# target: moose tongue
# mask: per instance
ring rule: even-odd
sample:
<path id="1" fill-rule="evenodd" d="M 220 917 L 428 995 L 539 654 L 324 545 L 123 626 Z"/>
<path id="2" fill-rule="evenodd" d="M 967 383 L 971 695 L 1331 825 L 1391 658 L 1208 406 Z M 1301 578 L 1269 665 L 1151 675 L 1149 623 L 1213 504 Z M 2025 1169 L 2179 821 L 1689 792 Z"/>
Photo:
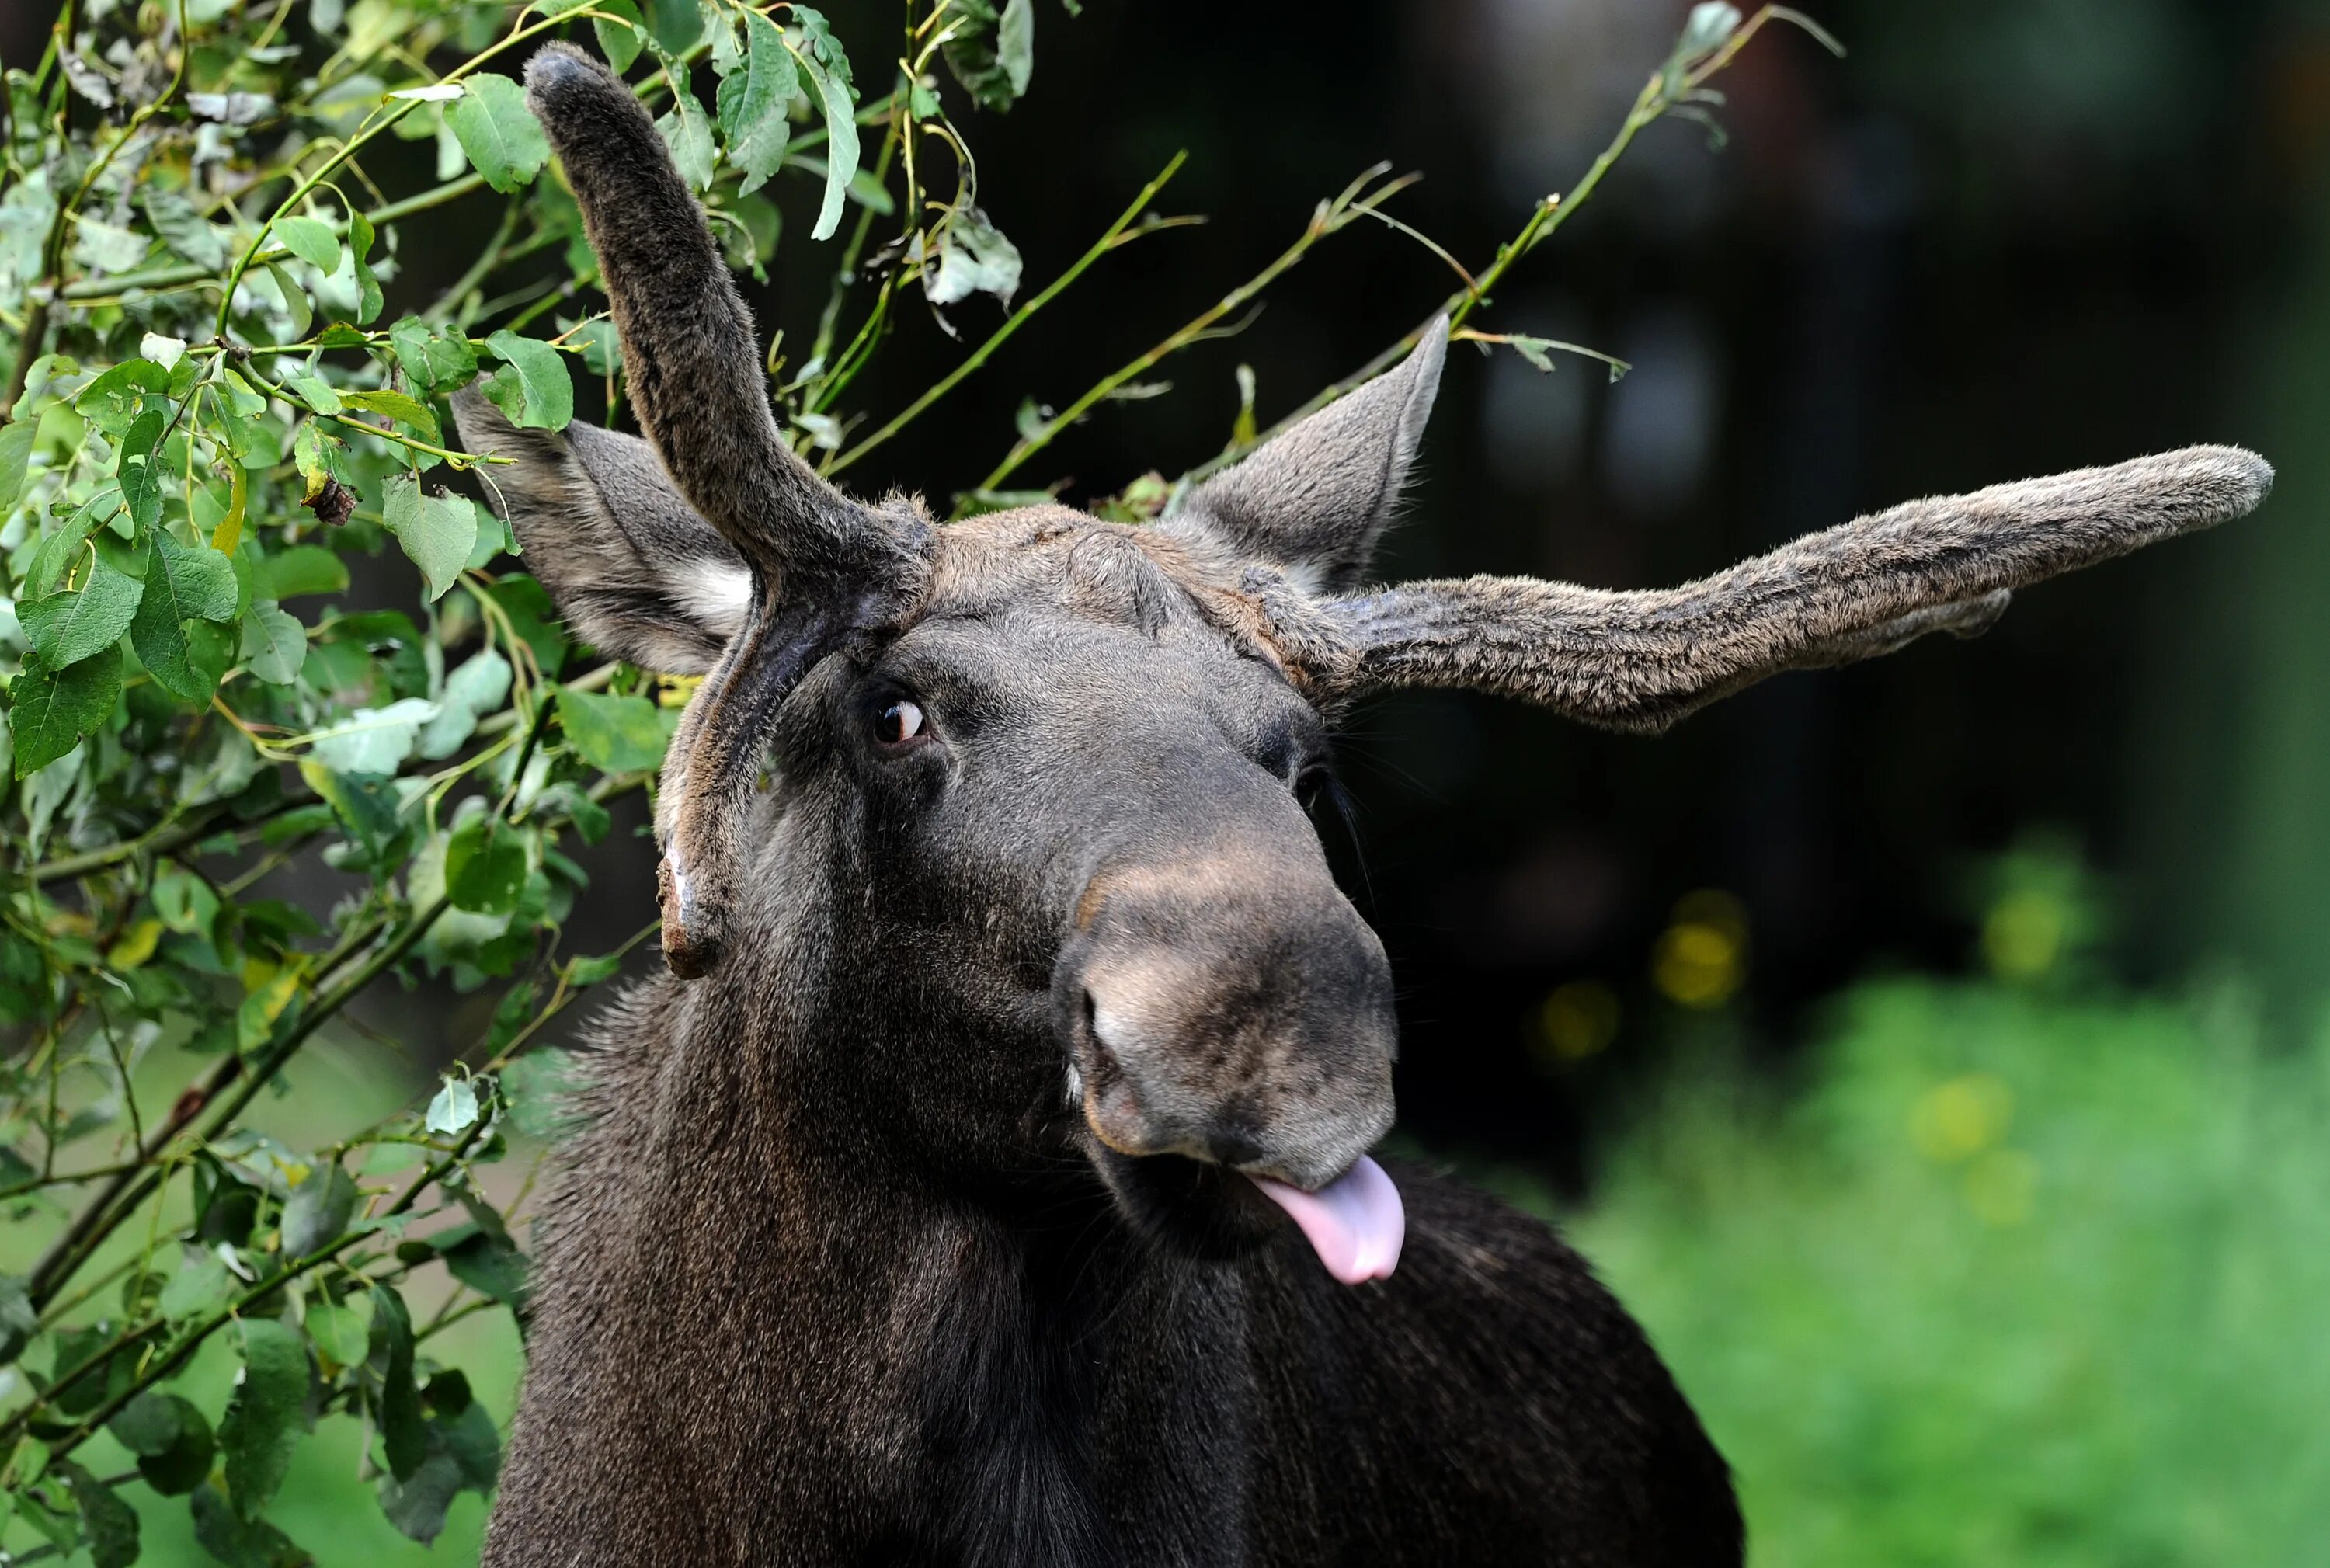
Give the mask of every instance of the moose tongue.
<path id="1" fill-rule="evenodd" d="M 1379 1165 L 1364 1156 L 1344 1175 L 1314 1194 L 1268 1177 L 1249 1175 L 1248 1179 L 1294 1219 L 1332 1277 L 1348 1285 L 1389 1277 L 1397 1262 L 1405 1235 L 1404 1206 L 1396 1185 Z"/>

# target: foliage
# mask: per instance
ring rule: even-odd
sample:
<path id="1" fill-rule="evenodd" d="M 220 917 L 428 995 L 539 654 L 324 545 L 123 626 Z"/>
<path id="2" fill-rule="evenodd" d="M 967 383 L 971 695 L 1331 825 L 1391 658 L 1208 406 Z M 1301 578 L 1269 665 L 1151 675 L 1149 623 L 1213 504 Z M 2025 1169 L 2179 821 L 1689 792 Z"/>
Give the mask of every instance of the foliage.
<path id="1" fill-rule="evenodd" d="M 587 38 L 637 83 L 734 265 L 758 276 L 786 224 L 838 253 L 806 354 L 772 349 L 772 395 L 800 449 L 838 474 L 982 369 L 997 347 L 1112 250 L 1172 222 L 1149 213 L 1170 165 L 1068 269 L 1021 301 L 1021 257 L 983 213 L 958 113 L 1007 109 L 1033 81 L 1035 0 L 904 0 L 895 71 L 855 63 L 819 11 L 719 0 L 68 0 L 36 68 L 5 72 L 0 194 L 0 518 L 8 801 L 0 909 L 0 1181 L 16 1274 L 0 1277 L 0 1530 L 23 1560 L 86 1552 L 101 1565 L 138 1558 L 139 1519 L 121 1494 L 179 1498 L 194 1540 L 227 1564 L 307 1562 L 274 1516 L 319 1422 L 356 1431 L 368 1484 L 396 1530 L 430 1541 L 457 1495 L 492 1488 L 500 1433 L 439 1333 L 478 1313 L 522 1310 L 526 1260 L 479 1173 L 510 1151 L 512 1129 L 554 1120 L 555 1071 L 514 1056 L 620 957 L 565 951 L 562 931 L 585 878 L 565 850 L 607 833 L 611 798 L 650 785 L 686 688 L 573 647 L 492 511 L 444 482 L 463 474 L 491 494 L 494 464 L 457 449 L 446 398 L 473 383 L 516 424 L 555 431 L 574 417 L 574 363 L 620 411 L 620 345 L 594 304 L 592 256 L 515 73 L 543 41 Z M 488 1028 L 458 1054 L 435 1096 L 330 1141 L 260 1131 L 251 1111 L 374 981 L 435 976 L 502 992 Z M 1150 367 L 1210 335 L 1322 241 L 1369 218 L 1405 184 L 1371 170 L 1320 208 L 1271 267 L 1053 414 L 1029 403 L 1017 442 L 958 512 L 1009 502 L 1018 472 L 1102 403 L 1151 394 Z M 1441 303 L 1461 326 L 1510 268 L 1565 222 L 1636 133 L 1666 112 L 1706 113 L 1710 79 L 1768 18 L 1709 4 L 1569 198 L 1540 204 L 1487 266 Z M 943 332 L 983 293 L 1011 312 L 942 380 L 857 443 L 849 392 L 917 291 Z M 431 298 L 407 286 L 406 268 L 452 203 L 498 212 L 459 279 Z M 270 875 L 309 859 L 354 876 L 362 890 L 324 910 L 267 895 Z M 1177 487 L 1149 475 L 1102 507 L 1129 520 L 1155 515 Z M 340 598 L 353 581 L 408 583 L 409 609 L 357 610 Z M 1423 326 L 1293 415 L 1347 390 L 1413 345 Z M 1549 342 L 1470 334 L 1551 367 Z M 1259 439 L 1249 406 L 1214 468 Z M 450 1290 L 435 1316 L 416 1322 L 409 1292 Z M 88 1468 L 109 1441 L 132 1461 L 119 1476 Z M 241 1368 L 228 1398 L 213 1375 L 222 1356 Z"/>
<path id="2" fill-rule="evenodd" d="M 2125 997 L 2098 987 L 1889 980 L 1847 993 L 1806 1070 L 1806 1091 L 1784 1098 L 1719 1059 L 1684 1064 L 1617 1148 L 1594 1205 L 1569 1230 L 1645 1325 L 1738 1472 L 1755 1562 L 1806 1568 L 2007 1562 L 2102 1568 L 2165 1562 L 2289 1563 L 2314 1561 L 2330 1521 L 2330 1454 L 2320 1415 L 2330 1403 L 2330 1349 L 2318 1327 L 2330 1268 L 2321 1240 L 2330 1176 L 2330 1027 L 2296 1049 L 2272 1049 L 2241 995 L 2205 990 L 2181 1003 Z"/>

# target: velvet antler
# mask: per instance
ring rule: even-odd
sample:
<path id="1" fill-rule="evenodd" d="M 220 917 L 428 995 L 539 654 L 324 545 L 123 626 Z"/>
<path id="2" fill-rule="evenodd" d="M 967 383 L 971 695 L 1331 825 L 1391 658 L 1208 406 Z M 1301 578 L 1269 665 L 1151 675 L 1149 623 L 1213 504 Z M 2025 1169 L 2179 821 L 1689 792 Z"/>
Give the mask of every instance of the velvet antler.
<path id="1" fill-rule="evenodd" d="M 1656 733 L 1699 707 L 1780 671 L 1838 664 L 1889 651 L 1930 630 L 1978 633 L 2002 612 L 2011 590 L 2248 514 L 2269 491 L 2273 470 L 2257 455 L 2236 448 L 2198 447 L 2120 464 L 1914 502 L 1810 536 L 1694 583 L 1667 590 L 1609 591 L 1521 577 L 1433 581 L 1317 601 L 1313 680 L 1337 694 L 1414 686 L 1469 688 L 1520 698 L 1607 728 Z"/>

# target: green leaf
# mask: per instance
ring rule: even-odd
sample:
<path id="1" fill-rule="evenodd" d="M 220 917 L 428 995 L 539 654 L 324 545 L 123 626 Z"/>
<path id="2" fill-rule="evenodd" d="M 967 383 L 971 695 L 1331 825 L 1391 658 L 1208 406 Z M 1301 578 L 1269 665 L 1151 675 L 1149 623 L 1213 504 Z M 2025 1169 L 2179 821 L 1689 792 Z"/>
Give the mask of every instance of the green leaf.
<path id="1" fill-rule="evenodd" d="M 646 0 L 645 13 L 647 27 L 656 42 L 666 53 L 674 56 L 685 55 L 702 37 L 704 20 L 698 0 Z"/>
<path id="2" fill-rule="evenodd" d="M 346 406 L 337 391 L 319 376 L 310 373 L 299 373 L 287 377 L 284 385 L 317 413 L 328 416 L 342 413 Z"/>
<path id="3" fill-rule="evenodd" d="M 384 306 L 383 291 L 369 262 L 368 255 L 375 238 L 374 227 L 364 214 L 351 212 L 349 246 L 358 292 L 358 303 L 355 319 L 359 325 L 368 324 L 377 318 Z"/>
<path id="4" fill-rule="evenodd" d="M 9 716 L 14 748 L 14 775 L 21 779 L 67 754 L 110 717 L 121 690 L 121 662 L 118 652 L 106 652 L 58 671 L 38 655 L 29 657 L 12 689 Z"/>
<path id="5" fill-rule="evenodd" d="M 464 336 L 438 335 L 416 316 L 406 316 L 388 328 L 391 345 L 399 364 L 411 382 L 426 391 L 450 392 L 474 380 L 478 367 L 475 354 Z"/>
<path id="6" fill-rule="evenodd" d="M 1014 99 L 1024 96 L 1029 88 L 1033 66 L 1034 0 L 1007 0 L 997 28 L 997 57 Z"/>
<path id="7" fill-rule="evenodd" d="M 407 394 L 392 390 L 345 391 L 340 398 L 345 406 L 365 411 L 384 415 L 413 429 L 432 443 L 439 439 L 440 432 L 436 416 L 426 405 Z"/>
<path id="8" fill-rule="evenodd" d="M 656 128 L 662 136 L 684 180 L 693 190 L 703 191 L 711 185 L 714 169 L 714 147 L 711 121 L 688 86 L 685 72 L 667 73 L 673 89 L 673 108 L 655 121 Z"/>
<path id="9" fill-rule="evenodd" d="M 369 1355 L 369 1325 L 351 1302 L 336 1302 L 317 1298 L 308 1304 L 304 1321 L 308 1333 L 327 1362 L 342 1366 L 351 1366 L 362 1363 Z"/>
<path id="10" fill-rule="evenodd" d="M 27 416 L 17 419 L 0 430 L 0 515 L 13 507 L 22 493 L 39 423 L 36 418 Z"/>
<path id="11" fill-rule="evenodd" d="M 371 1292 L 374 1308 L 371 1336 L 371 1359 L 382 1373 L 378 1415 L 389 1472 L 400 1480 L 410 1479 L 425 1458 L 426 1430 L 413 1374 L 413 1342 L 410 1316 L 399 1294 L 392 1288 L 375 1285 Z"/>
<path id="12" fill-rule="evenodd" d="M 447 1077 L 428 1108 L 424 1121 L 426 1131 L 447 1136 L 456 1136 L 464 1132 L 477 1122 L 479 1113 L 478 1102 L 473 1082 L 466 1077 Z"/>
<path id="13" fill-rule="evenodd" d="M 349 585 L 346 565 L 336 553 L 317 544 L 300 544 L 272 553 L 260 562 L 254 575 L 253 591 L 256 598 L 280 600 L 306 595 L 343 592 Z"/>
<path id="14" fill-rule="evenodd" d="M 384 499 L 384 524 L 424 576 L 429 600 L 438 600 L 458 581 L 475 541 L 476 516 L 466 501 L 422 496 L 416 477 L 405 473 L 390 481 Z"/>
<path id="15" fill-rule="evenodd" d="M 494 190 L 509 194 L 533 181 L 547 160 L 550 149 L 542 129 L 526 107 L 523 89 L 512 79 L 497 73 L 481 72 L 466 79 L 464 95 L 447 110 L 447 121 L 470 163 Z"/>
<path id="16" fill-rule="evenodd" d="M 341 244 L 329 224 L 320 220 L 308 217 L 288 217 L 278 220 L 273 226 L 273 236 L 292 254 L 316 267 L 327 276 L 338 269 Z"/>
<path id="17" fill-rule="evenodd" d="M 851 180 L 858 166 L 859 146 L 848 61 L 820 14 L 809 7 L 796 5 L 791 13 L 801 31 L 801 43 L 795 52 L 811 89 L 823 106 L 828 138 L 828 168 L 824 197 L 810 238 L 823 241 L 837 231 Z"/>
<path id="18" fill-rule="evenodd" d="M 326 769 L 339 774 L 391 776 L 412 753 L 419 727 L 435 715 L 435 705 L 422 699 L 407 698 L 378 709 L 360 708 L 345 720 L 311 736 L 313 759 Z"/>
<path id="19" fill-rule="evenodd" d="M 213 1252 L 203 1251 L 190 1254 L 162 1290 L 157 1305 L 165 1318 L 174 1324 L 209 1316 L 225 1306 L 236 1293 L 237 1281 L 222 1259 Z"/>
<path id="20" fill-rule="evenodd" d="M 573 1124 L 580 1087 L 577 1076 L 577 1059 L 573 1052 L 536 1047 L 516 1058 L 498 1076 L 498 1089 L 514 1127 L 533 1138 L 555 1138 Z M 529 989 L 514 1010 L 518 1019 L 508 1030 L 512 1037 L 532 1015 L 533 993 Z M 495 1029 L 499 1032 L 504 1019 L 497 1009 Z"/>
<path id="21" fill-rule="evenodd" d="M 295 1545 L 279 1529 L 262 1520 L 242 1520 L 216 1488 L 204 1484 L 194 1488 L 190 1500 L 195 1541 L 226 1568 L 311 1568 L 316 1559 Z"/>
<path id="22" fill-rule="evenodd" d="M 108 1422 L 106 1429 L 133 1454 L 141 1457 L 166 1453 L 180 1436 L 181 1423 L 177 1410 L 167 1393 L 149 1390 L 137 1395 Z"/>
<path id="23" fill-rule="evenodd" d="M 84 585 L 17 606 L 19 619 L 31 643 L 51 667 L 63 669 L 117 644 L 135 616 L 146 586 L 100 558 L 93 562 Z"/>
<path id="24" fill-rule="evenodd" d="M 547 344 L 503 328 L 488 335 L 488 347 L 505 363 L 485 389 L 487 395 L 514 425 L 554 430 L 564 430 L 573 418 L 573 384 L 560 351 Z"/>
<path id="25" fill-rule="evenodd" d="M 119 453 L 118 476 L 121 492 L 135 526 L 150 529 L 159 520 L 163 472 L 155 449 L 165 431 L 166 420 L 161 405 L 149 406 L 131 425 L 123 437 Z"/>
<path id="26" fill-rule="evenodd" d="M 660 767 L 668 737 L 662 715 L 653 704 L 640 697 L 610 695 L 566 689 L 558 693 L 558 718 L 572 749 L 596 768 L 610 773 L 646 770 Z"/>
<path id="27" fill-rule="evenodd" d="M 80 1511 L 84 1544 L 90 1553 L 93 1568 L 129 1568 L 140 1555 L 138 1516 L 111 1488 L 72 1460 L 59 1460 L 52 1466 L 52 1473 L 65 1479 Z"/>
<path id="28" fill-rule="evenodd" d="M 271 600 L 257 600 L 243 620 L 240 655 L 254 676 L 273 685 L 289 685 L 298 680 L 308 647 L 303 624 Z"/>
<path id="29" fill-rule="evenodd" d="M 383 1514 L 396 1529 L 409 1538 L 428 1545 L 441 1533 L 450 1504 L 464 1484 L 459 1467 L 450 1453 L 440 1451 L 431 1454 L 403 1481 L 393 1476 L 384 1478 L 378 1489 Z"/>
<path id="30" fill-rule="evenodd" d="M 10 1365 L 39 1329 L 38 1313 L 31 1304 L 24 1280 L 18 1277 L 0 1275 L 0 1366 Z"/>
<path id="31" fill-rule="evenodd" d="M 485 914 L 506 914 L 516 911 L 529 872 L 528 835 L 488 812 L 471 816 L 454 828 L 448 844 L 445 872 L 447 894 L 455 908 Z"/>
<path id="32" fill-rule="evenodd" d="M 718 94 L 719 124 L 728 147 L 728 161 L 744 174 L 739 194 L 750 193 L 763 184 L 781 167 L 791 132 L 786 108 L 800 92 L 800 73 L 778 28 L 764 16 L 748 11 L 745 20 L 747 42 L 745 70 L 723 79 Z"/>
<path id="33" fill-rule="evenodd" d="M 481 1228 L 447 1244 L 440 1244 L 440 1252 L 452 1277 L 482 1294 L 517 1310 L 524 1308 L 528 1261 L 506 1236 L 496 1235 Z"/>
<path id="34" fill-rule="evenodd" d="M 291 321 L 293 336 L 298 339 L 306 338 L 313 326 L 313 310 L 307 291 L 278 265 L 269 264 L 263 268 L 264 274 L 274 285 Z"/>
<path id="35" fill-rule="evenodd" d="M 159 528 L 148 535 L 145 590 L 130 628 L 133 647 L 157 684 L 185 701 L 204 704 L 215 691 L 234 647 L 219 628 L 205 623 L 232 621 L 238 595 L 231 565 L 225 555 L 202 545 L 185 546 Z"/>
<path id="36" fill-rule="evenodd" d="M 95 529 L 104 524 L 122 508 L 118 487 L 108 487 L 80 506 L 59 530 L 43 540 L 26 572 L 22 597 L 37 598 L 52 593 L 81 555 L 84 543 Z"/>
<path id="37" fill-rule="evenodd" d="M 338 1238 L 346 1230 L 355 1212 L 358 1195 L 354 1181 L 338 1163 L 333 1162 L 312 1168 L 306 1178 L 292 1187 L 285 1204 L 281 1228 L 281 1253 L 286 1260 L 304 1259 Z"/>
<path id="38" fill-rule="evenodd" d="M 610 68 L 618 74 L 628 71 L 644 47 L 645 38 L 638 8 L 629 0 L 598 0 L 592 20 L 593 33 Z"/>
<path id="39" fill-rule="evenodd" d="M 1014 244 L 990 222 L 984 213 L 973 205 L 956 209 L 939 230 L 935 266 L 925 258 L 922 281 L 926 296 L 936 306 L 957 303 L 975 291 L 988 293 L 1008 307 L 1016 292 L 1022 275 L 1022 257 Z"/>
<path id="40" fill-rule="evenodd" d="M 137 1456 L 140 1473 L 159 1496 L 175 1496 L 188 1494 L 209 1478 L 216 1457 L 217 1440 L 208 1422 L 197 1406 L 180 1395 L 150 1390 L 136 1397 L 117 1417 L 108 1429 Z"/>
<path id="41" fill-rule="evenodd" d="M 145 411 L 147 394 L 166 392 L 169 381 L 168 369 L 148 359 L 137 358 L 121 362 L 99 374 L 75 397 L 74 409 L 109 439 L 118 439 Z"/>
<path id="42" fill-rule="evenodd" d="M 302 1338 L 271 1318 L 245 1318 L 241 1326 L 243 1370 L 219 1431 L 228 1489 L 237 1512 L 247 1519 L 255 1517 L 279 1490 L 306 1422 L 304 1408 L 311 1374 Z"/>
<path id="43" fill-rule="evenodd" d="M 499 708 L 510 690 L 513 671 L 509 662 L 497 648 L 487 647 L 448 675 L 439 702 L 437 715 L 421 730 L 417 748 L 421 756 L 433 760 L 450 757 L 470 737 L 481 717 Z"/>

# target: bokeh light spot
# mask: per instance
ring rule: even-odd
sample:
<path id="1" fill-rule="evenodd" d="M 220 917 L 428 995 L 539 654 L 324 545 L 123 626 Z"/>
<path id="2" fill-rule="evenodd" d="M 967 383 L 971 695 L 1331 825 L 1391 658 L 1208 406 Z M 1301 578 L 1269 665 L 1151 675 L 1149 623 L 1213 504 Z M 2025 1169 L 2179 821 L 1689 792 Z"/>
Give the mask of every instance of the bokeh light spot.
<path id="1" fill-rule="evenodd" d="M 1954 1163 L 1992 1148 L 2003 1138 L 2012 1119 L 2014 1098 L 2005 1082 L 1987 1072 L 1956 1077 L 1937 1085 L 1919 1097 L 1911 1112 L 1909 1128 L 1913 1143 L 1922 1155 L 1938 1163 Z"/>
<path id="2" fill-rule="evenodd" d="M 1572 982 L 1558 987 L 1547 997 L 1539 1011 L 1539 1026 L 1533 1044 L 1541 1059 L 1559 1065 L 1584 1060 L 1605 1051 L 1615 1038 L 1621 1014 L 1620 1001 L 1609 987 L 1591 980 Z"/>

